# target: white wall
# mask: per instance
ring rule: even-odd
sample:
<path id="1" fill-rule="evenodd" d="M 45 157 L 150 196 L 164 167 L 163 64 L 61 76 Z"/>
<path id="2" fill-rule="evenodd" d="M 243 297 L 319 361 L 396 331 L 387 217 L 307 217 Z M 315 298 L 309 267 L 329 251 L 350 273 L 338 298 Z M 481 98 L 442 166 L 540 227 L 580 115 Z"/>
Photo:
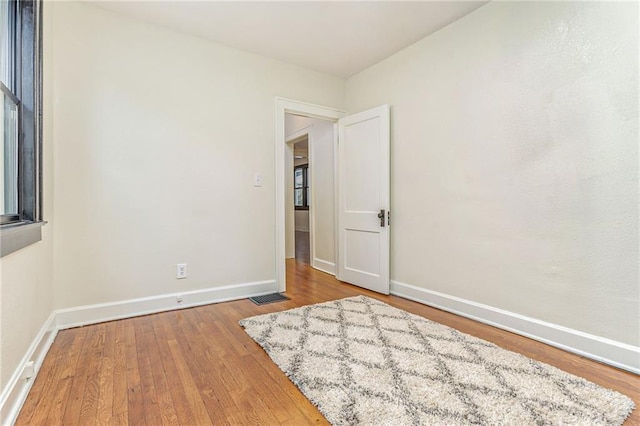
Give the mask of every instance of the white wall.
<path id="1" fill-rule="evenodd" d="M 347 107 L 352 112 L 387 103 L 392 105 L 392 209 L 391 273 L 396 285 L 403 283 L 480 303 L 636 346 L 640 343 L 638 256 L 638 3 L 557 2 L 492 2 L 410 47 L 347 80 Z"/>
<path id="2" fill-rule="evenodd" d="M 0 258 L 0 390 L 6 392 L 10 378 L 19 367 L 23 357 L 53 311 L 53 227 L 50 223 L 42 228 L 42 241 Z M 51 88 L 51 74 L 45 71 L 43 86 L 44 117 L 43 122 L 43 162 L 44 184 L 43 192 L 44 212 L 44 220 L 52 222 L 53 189 L 52 132 L 51 107 L 52 103 Z M 51 25 L 49 9 L 45 5 L 44 38 L 45 42 L 43 56 L 44 68 L 48 69 L 51 64 L 52 56 L 50 37 Z M 25 384 L 26 380 L 17 380 L 16 389 Z M 0 422 L 4 422 L 6 407 L 2 407 L 2 416 Z"/>
<path id="3" fill-rule="evenodd" d="M 54 3 L 55 149 L 55 307 L 61 308 L 274 279 L 274 97 L 280 96 L 339 107 L 344 103 L 344 80 L 234 49 L 120 16 L 85 3 L 58 2 Z M 175 280 L 176 263 L 187 262 L 189 277 L 185 280 Z M 253 187 L 253 174 L 262 173 L 264 181 L 262 188 Z"/>
<path id="4" fill-rule="evenodd" d="M 311 193 L 311 204 L 313 211 L 311 215 L 309 226 L 314 228 L 312 242 L 313 246 L 312 253 L 315 259 L 311 259 L 312 266 L 319 268 L 327 272 L 334 273 L 335 264 L 334 229 L 335 216 L 334 207 L 335 200 L 334 163 L 334 140 L 333 123 L 325 120 L 314 119 L 287 114 L 285 118 L 285 127 L 286 141 L 303 133 L 308 133 L 310 151 L 309 155 L 310 165 L 309 169 Z M 290 223 L 287 227 L 287 253 L 291 252 L 292 239 Z M 298 222 L 303 220 L 296 210 L 295 224 L 298 230 Z M 293 208 L 293 196 L 289 199 L 290 207 L 287 211 Z M 293 193 L 293 183 L 291 182 L 289 192 Z M 291 165 L 291 176 L 293 176 L 293 170 Z"/>
<path id="5" fill-rule="evenodd" d="M 328 121 L 316 120 L 313 129 L 313 142 L 311 146 L 312 167 L 311 171 L 314 236 L 313 242 L 314 246 L 314 254 L 313 265 L 331 273 L 335 273 L 335 201 L 334 160 L 334 124 Z"/>

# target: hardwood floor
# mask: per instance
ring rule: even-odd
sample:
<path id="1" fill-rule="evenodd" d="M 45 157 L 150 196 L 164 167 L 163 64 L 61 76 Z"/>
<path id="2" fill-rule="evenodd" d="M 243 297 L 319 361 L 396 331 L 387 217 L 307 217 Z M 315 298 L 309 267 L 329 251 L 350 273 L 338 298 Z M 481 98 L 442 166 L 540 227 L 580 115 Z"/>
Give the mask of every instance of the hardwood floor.
<path id="1" fill-rule="evenodd" d="M 565 352 L 526 338 L 397 297 L 380 295 L 338 282 L 334 277 L 310 268 L 306 263 L 287 260 L 288 294 L 291 300 L 258 307 L 246 299 L 116 321 L 60 331 L 44 363 L 17 421 L 17 425 L 102 424 L 158 425 L 163 424 L 199 425 L 220 424 L 327 424 L 326 420 L 273 363 L 262 349 L 246 335 L 238 323 L 241 318 L 361 294 L 377 298 L 395 306 L 493 342 L 630 396 L 640 407 L 640 377 Z M 640 425 L 640 409 L 636 408 L 625 424 Z"/>
<path id="2" fill-rule="evenodd" d="M 295 231 L 295 259 L 308 265 L 310 264 L 310 239 L 309 232 L 299 231 Z"/>

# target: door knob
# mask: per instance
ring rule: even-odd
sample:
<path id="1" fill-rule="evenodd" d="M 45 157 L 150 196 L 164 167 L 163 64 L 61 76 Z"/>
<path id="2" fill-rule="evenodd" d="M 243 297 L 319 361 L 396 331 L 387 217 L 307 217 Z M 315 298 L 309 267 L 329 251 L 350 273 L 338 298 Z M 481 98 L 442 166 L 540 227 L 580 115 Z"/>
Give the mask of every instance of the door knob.
<path id="1" fill-rule="evenodd" d="M 383 209 L 381 209 L 377 216 L 380 220 L 380 225 L 381 227 L 385 227 L 385 210 Z"/>

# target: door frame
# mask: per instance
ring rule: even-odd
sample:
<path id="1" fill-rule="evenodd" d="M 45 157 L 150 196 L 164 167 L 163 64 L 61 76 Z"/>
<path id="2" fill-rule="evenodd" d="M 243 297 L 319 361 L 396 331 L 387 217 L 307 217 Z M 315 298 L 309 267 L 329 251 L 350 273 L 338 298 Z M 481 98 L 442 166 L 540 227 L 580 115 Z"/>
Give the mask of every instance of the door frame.
<path id="1" fill-rule="evenodd" d="M 286 183 L 285 157 L 286 153 L 285 114 L 289 113 L 336 122 L 341 118 L 347 115 L 346 111 L 335 108 L 322 106 L 280 97 L 276 97 L 274 113 L 275 135 L 274 141 L 275 161 L 275 266 L 276 284 L 279 292 L 286 292 L 286 256 L 285 245 L 286 226 L 285 222 L 286 206 L 286 195 L 285 191 Z"/>
<path id="2" fill-rule="evenodd" d="M 285 167 L 289 160 L 295 170 L 295 143 L 302 140 L 306 137 L 308 145 L 308 173 L 312 172 L 311 161 L 311 131 L 312 125 L 304 128 L 290 135 L 285 135 L 285 157 L 290 157 L 285 159 Z M 294 206 L 295 202 L 288 201 L 289 194 L 286 193 L 292 189 L 288 186 L 285 179 L 285 239 L 289 232 L 293 240 L 293 258 L 295 258 L 296 249 L 295 240 L 295 213 L 296 211 Z M 314 242 L 313 216 L 314 202 L 308 207 L 309 225 L 309 245 L 310 265 L 313 266 L 314 250 L 313 244 Z M 291 209 L 293 209 L 293 218 L 287 226 L 286 219 L 287 215 L 291 213 Z M 290 175 L 291 169 L 285 171 L 285 178 Z M 285 251 L 285 258 L 292 258 L 287 256 Z M 285 249 L 287 245 L 287 241 L 285 240 Z M 313 187 L 310 191 L 313 192 Z"/>

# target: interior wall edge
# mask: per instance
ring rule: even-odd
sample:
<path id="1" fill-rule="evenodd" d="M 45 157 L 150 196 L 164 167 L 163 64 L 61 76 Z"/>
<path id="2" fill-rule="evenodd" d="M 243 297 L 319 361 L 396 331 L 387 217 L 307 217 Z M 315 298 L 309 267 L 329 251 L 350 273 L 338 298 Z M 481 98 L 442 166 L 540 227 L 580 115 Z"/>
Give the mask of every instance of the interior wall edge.
<path id="1" fill-rule="evenodd" d="M 421 288 L 391 279 L 391 294 L 411 300 L 492 326 L 502 329 L 605 364 L 640 375 L 640 347 L 597 336 L 573 329 L 522 315 L 457 297 Z"/>
<path id="2" fill-rule="evenodd" d="M 59 330 L 144 315 L 246 298 L 271 293 L 277 290 L 275 280 L 265 280 L 179 293 L 175 293 L 108 303 L 75 307 L 53 311 L 42 327 L 13 373 L 9 381 L 0 395 L 0 425 L 10 425 L 14 423 L 24 403 L 43 362 Z M 34 372 L 32 377 L 28 379 L 23 376 L 29 360 L 34 362 Z"/>
<path id="3" fill-rule="evenodd" d="M 312 260 L 314 261 L 313 262 L 312 267 L 321 271 L 335 276 L 335 263 L 324 260 L 317 257 Z"/>
<path id="4" fill-rule="evenodd" d="M 56 310 L 56 325 L 59 330 L 64 329 L 109 321 L 186 308 L 241 299 L 276 292 L 275 280 L 266 280 L 184 292 L 179 292 L 107 303 L 81 306 Z"/>
<path id="5" fill-rule="evenodd" d="M 0 395 L 0 424 L 5 425 L 10 425 L 14 423 L 22 407 L 33 384 L 40 368 L 57 334 L 58 330 L 56 326 L 56 313 L 52 312 L 39 331 L 14 371 L 9 381 Z M 24 373 L 29 361 L 33 361 L 33 376 L 29 378 L 24 377 Z"/>

